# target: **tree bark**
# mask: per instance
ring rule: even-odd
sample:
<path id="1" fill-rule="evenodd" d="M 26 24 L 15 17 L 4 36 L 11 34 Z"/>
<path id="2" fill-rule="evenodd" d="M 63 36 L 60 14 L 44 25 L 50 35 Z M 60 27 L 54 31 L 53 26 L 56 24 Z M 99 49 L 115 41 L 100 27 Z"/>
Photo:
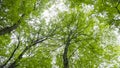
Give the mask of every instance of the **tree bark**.
<path id="1" fill-rule="evenodd" d="M 68 57 L 67 56 L 68 50 L 68 46 L 70 45 L 66 45 L 64 50 L 63 57 L 63 62 L 64 68 L 69 68 Z"/>
<path id="2" fill-rule="evenodd" d="M 63 62 L 64 68 L 69 68 L 69 61 L 67 56 L 68 50 L 70 43 L 71 40 L 70 35 L 72 34 L 69 34 L 67 39 L 66 44 L 64 49 L 63 58 Z"/>

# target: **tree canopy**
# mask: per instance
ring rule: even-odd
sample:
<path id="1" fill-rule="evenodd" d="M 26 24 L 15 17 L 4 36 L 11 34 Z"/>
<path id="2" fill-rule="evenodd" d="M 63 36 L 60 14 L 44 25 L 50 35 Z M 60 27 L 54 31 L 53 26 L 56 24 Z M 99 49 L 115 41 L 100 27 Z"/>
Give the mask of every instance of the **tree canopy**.
<path id="1" fill-rule="evenodd" d="M 119 68 L 120 66 L 120 0 L 14 0 L 16 1 L 10 0 L 0 0 L 0 68 Z"/>

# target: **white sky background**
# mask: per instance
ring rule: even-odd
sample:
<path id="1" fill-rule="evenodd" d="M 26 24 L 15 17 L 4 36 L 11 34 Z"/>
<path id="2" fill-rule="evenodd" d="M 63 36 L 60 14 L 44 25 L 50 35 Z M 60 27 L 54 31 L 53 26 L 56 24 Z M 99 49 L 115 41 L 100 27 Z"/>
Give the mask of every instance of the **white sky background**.
<path id="1" fill-rule="evenodd" d="M 62 12 L 70 10 L 69 9 L 64 3 L 65 0 L 55 0 L 52 6 L 44 11 L 42 15 L 42 18 L 45 18 L 46 22 L 49 22 L 51 19 L 56 17 L 59 12 Z"/>
<path id="2" fill-rule="evenodd" d="M 50 20 L 55 19 L 53 18 L 57 18 L 55 17 L 59 14 L 58 13 L 62 12 L 67 11 L 70 9 L 64 4 L 65 0 L 52 0 L 48 3 L 47 4 L 47 5 L 52 4 L 51 7 L 46 8 L 42 14 L 41 14 L 40 18 L 36 18 L 30 21 L 29 22 L 30 25 L 34 25 L 36 20 L 37 24 L 40 20 L 41 18 L 41 20 L 44 19 L 45 19 L 46 23 L 50 22 Z"/>

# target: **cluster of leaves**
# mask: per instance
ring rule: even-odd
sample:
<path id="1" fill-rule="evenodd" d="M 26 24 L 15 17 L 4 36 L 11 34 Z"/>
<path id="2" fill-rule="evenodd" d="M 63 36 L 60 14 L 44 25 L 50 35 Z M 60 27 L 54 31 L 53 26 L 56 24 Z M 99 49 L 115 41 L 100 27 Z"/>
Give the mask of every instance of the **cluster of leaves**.
<path id="1" fill-rule="evenodd" d="M 119 17 L 120 13 L 119 8 L 120 8 L 119 4 L 119 0 L 70 0 L 65 2 L 66 5 L 68 5 L 69 11 L 61 12 L 59 12 L 57 17 L 49 22 L 47 22 L 43 19 L 41 19 L 41 14 L 46 7 L 51 1 L 47 0 L 15 0 L 17 1 L 9 0 L 0 0 L 0 53 L 0 67 L 3 68 L 34 68 L 47 68 L 56 67 L 63 68 L 61 67 L 68 68 L 94 68 L 101 67 L 99 66 L 105 67 L 105 65 L 101 65 L 105 62 L 109 64 L 113 63 L 110 61 L 115 60 L 117 63 L 112 66 L 115 67 L 120 67 L 120 66 L 116 64 L 119 62 L 117 59 L 119 56 L 120 49 L 119 51 L 120 46 L 112 44 L 107 44 L 102 42 L 111 40 L 116 41 L 116 38 L 114 34 L 113 37 L 109 37 L 109 30 L 113 31 L 111 27 L 114 25 L 117 28 L 119 28 Z M 106 39 L 102 39 L 103 37 L 108 38 Z M 35 23 L 31 25 L 32 24 L 30 22 Z M 40 18 L 39 20 L 36 19 Z"/>

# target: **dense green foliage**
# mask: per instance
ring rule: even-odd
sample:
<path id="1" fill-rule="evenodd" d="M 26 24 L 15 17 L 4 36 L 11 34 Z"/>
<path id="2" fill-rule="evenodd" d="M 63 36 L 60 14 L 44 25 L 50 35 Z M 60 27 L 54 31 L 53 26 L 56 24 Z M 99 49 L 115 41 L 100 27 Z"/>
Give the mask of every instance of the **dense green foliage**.
<path id="1" fill-rule="evenodd" d="M 119 29 L 120 23 L 120 1 L 118 0 L 65 0 L 67 1 L 61 0 L 8 0 L 0 0 L 0 68 L 106 68 L 110 67 L 111 68 L 119 68 L 120 66 L 120 39 Z"/>

